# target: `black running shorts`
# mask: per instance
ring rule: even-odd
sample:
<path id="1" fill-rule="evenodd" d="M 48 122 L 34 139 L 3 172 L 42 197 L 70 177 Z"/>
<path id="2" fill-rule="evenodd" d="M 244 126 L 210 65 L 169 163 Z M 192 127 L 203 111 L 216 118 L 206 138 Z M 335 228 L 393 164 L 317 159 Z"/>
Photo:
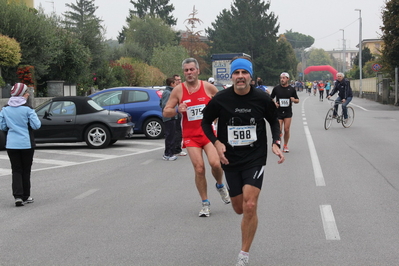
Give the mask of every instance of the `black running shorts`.
<path id="1" fill-rule="evenodd" d="M 243 193 L 242 190 L 243 186 L 247 184 L 261 189 L 263 181 L 264 171 L 264 166 L 255 166 L 255 167 L 241 171 L 231 171 L 225 170 L 225 175 L 229 192 L 230 197 L 234 197 L 239 195 Z"/>
<path id="2" fill-rule="evenodd" d="M 292 111 L 277 111 L 277 116 L 279 120 L 284 120 L 286 118 L 291 118 L 293 114 Z"/>

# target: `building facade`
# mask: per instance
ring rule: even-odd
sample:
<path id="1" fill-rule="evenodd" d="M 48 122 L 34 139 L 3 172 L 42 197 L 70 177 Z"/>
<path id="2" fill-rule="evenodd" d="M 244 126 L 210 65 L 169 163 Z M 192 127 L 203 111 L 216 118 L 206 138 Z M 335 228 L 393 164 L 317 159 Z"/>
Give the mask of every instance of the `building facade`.
<path id="1" fill-rule="evenodd" d="M 10 2 L 14 2 L 27 4 L 25 5 L 31 8 L 34 8 L 34 0 L 8 0 Z"/>

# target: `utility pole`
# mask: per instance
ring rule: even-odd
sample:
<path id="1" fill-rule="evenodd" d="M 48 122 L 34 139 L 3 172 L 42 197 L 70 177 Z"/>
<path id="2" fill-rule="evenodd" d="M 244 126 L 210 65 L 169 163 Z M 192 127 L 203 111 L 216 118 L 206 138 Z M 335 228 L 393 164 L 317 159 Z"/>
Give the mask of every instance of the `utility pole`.
<path id="1" fill-rule="evenodd" d="M 359 80 L 359 97 L 363 98 L 362 97 L 362 24 L 361 9 L 355 9 L 355 11 L 359 11 L 359 69 L 360 73 Z"/>
<path id="2" fill-rule="evenodd" d="M 51 3 L 52 5 L 54 15 L 55 13 L 54 1 L 46 1 L 47 3 Z"/>
<path id="3" fill-rule="evenodd" d="M 343 40 L 342 38 L 343 44 L 343 64 L 342 71 L 345 75 L 346 69 L 346 47 L 344 33 L 344 29 L 341 29 L 339 30 L 343 32 Z"/>

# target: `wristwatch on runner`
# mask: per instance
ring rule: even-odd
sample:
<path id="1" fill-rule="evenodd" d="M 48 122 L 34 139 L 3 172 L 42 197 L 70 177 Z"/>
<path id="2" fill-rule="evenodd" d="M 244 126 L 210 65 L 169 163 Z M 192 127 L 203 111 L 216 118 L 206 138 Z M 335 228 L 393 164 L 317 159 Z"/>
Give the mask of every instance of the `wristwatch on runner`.
<path id="1" fill-rule="evenodd" d="M 274 143 L 272 144 L 276 144 L 280 149 L 282 147 L 280 145 L 281 141 L 280 140 L 276 140 L 272 142 Z"/>

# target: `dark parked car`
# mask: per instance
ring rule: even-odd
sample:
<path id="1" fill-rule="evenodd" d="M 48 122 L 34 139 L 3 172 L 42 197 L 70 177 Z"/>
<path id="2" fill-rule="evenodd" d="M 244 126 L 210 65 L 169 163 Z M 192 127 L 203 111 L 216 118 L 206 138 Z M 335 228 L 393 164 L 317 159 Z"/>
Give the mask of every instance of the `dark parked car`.
<path id="1" fill-rule="evenodd" d="M 154 139 L 162 138 L 164 136 L 164 132 L 162 118 L 162 111 L 160 105 L 160 101 L 163 91 L 162 89 L 137 87 L 119 87 L 115 88 L 111 88 L 99 91 L 89 96 L 97 103 L 105 109 L 123 111 L 130 114 L 132 118 L 132 122 L 136 125 L 134 129 L 135 133 L 144 133 L 147 138 Z"/>
<path id="2" fill-rule="evenodd" d="M 132 135 L 134 126 L 129 115 L 123 112 L 109 111 L 101 107 L 93 101 L 90 97 L 76 96 L 68 96 L 66 97 L 57 97 L 50 100 L 37 107 L 36 112 L 42 124 L 40 129 L 34 131 L 35 141 L 38 143 L 53 143 L 78 142 L 85 141 L 90 148 L 104 148 L 120 139 L 124 139 L 128 136 Z M 1 131 L 0 141 L 4 136 L 4 132 Z"/>

